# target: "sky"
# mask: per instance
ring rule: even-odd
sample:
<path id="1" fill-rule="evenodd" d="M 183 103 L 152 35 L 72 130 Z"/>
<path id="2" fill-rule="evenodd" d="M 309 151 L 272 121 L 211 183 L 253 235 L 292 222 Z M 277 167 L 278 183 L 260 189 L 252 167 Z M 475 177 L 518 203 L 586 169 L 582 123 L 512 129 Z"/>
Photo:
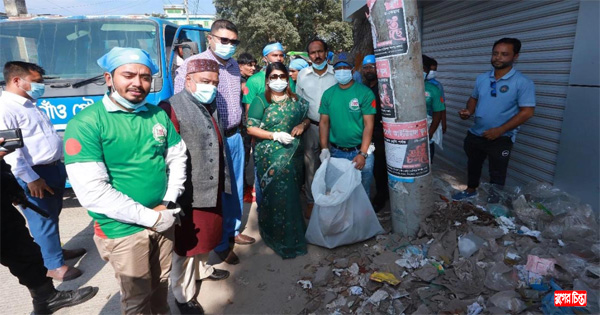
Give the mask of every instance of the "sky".
<path id="1" fill-rule="evenodd" d="M 163 5 L 176 4 L 183 4 L 183 0 L 26 0 L 28 13 L 35 14 L 58 14 L 67 16 L 74 15 L 103 15 L 107 14 L 114 15 L 143 14 L 148 13 L 164 13 Z M 211 0 L 188 0 L 189 14 L 215 14 L 215 8 Z M 4 2 L 0 0 L 0 12 L 5 12 L 4 7 Z"/>

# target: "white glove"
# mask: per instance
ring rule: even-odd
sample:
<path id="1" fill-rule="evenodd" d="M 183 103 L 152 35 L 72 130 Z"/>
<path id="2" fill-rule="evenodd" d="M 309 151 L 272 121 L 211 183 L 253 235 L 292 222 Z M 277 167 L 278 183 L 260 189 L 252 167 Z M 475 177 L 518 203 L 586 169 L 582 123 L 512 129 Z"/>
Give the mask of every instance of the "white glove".
<path id="1" fill-rule="evenodd" d="M 159 211 L 160 216 L 158 222 L 154 225 L 153 229 L 157 232 L 161 233 L 167 230 L 179 219 L 178 214 L 181 210 L 181 208 L 175 208 L 177 209 L 172 209 Z"/>
<path id="2" fill-rule="evenodd" d="M 284 132 L 274 132 L 273 135 L 273 140 L 277 141 L 285 145 L 290 144 L 294 139 L 295 138 L 288 133 Z"/>
<path id="3" fill-rule="evenodd" d="M 322 149 L 320 154 L 319 157 L 321 162 L 322 162 L 326 159 L 330 158 L 331 157 L 329 149 Z"/>

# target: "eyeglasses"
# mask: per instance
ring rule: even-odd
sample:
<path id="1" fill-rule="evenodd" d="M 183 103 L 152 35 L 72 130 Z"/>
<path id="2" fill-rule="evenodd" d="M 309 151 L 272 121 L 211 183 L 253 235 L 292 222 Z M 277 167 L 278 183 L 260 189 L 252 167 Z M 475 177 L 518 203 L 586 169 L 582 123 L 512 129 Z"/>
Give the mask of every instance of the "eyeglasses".
<path id="1" fill-rule="evenodd" d="M 280 79 L 284 80 L 288 78 L 288 75 L 284 74 L 273 74 L 269 76 L 270 81 L 271 80 L 275 80 Z"/>
<path id="2" fill-rule="evenodd" d="M 221 37 L 213 34 L 210 35 L 217 38 L 218 38 L 223 45 L 231 44 L 235 46 L 236 46 L 241 42 L 238 40 L 230 39 L 225 37 Z"/>
<path id="3" fill-rule="evenodd" d="M 497 96 L 496 87 L 496 81 L 492 81 L 491 83 L 490 81 L 490 87 L 492 90 L 490 92 L 492 97 L 496 97 Z"/>

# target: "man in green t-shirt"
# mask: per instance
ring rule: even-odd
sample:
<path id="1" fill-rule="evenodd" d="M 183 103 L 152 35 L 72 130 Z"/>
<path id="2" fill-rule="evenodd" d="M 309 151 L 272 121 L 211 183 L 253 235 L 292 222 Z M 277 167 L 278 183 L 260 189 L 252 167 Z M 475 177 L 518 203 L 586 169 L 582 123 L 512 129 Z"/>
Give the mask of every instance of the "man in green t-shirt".
<path id="1" fill-rule="evenodd" d="M 244 103 L 246 108 L 247 113 L 249 106 L 257 95 L 265 93 L 265 67 L 262 70 L 248 78 L 246 85 L 242 92 L 243 94 L 242 103 Z M 282 62 L 283 64 L 285 54 L 283 47 L 280 43 L 276 42 L 277 43 L 270 43 L 263 48 L 263 61 L 268 64 L 276 62 Z M 295 93 L 295 82 L 289 77 L 289 86 L 293 93 Z"/>
<path id="2" fill-rule="evenodd" d="M 93 219 L 94 229 L 94 241 L 102 259 L 111 263 L 120 285 L 122 313 L 127 314 L 170 313 L 167 301 L 168 283 L 173 247 L 173 225 L 179 210 L 174 203 L 184 190 L 186 162 L 186 147 L 165 112 L 156 106 L 146 104 L 146 98 L 150 90 L 153 74 L 158 73 L 158 67 L 151 59 L 148 53 L 140 49 L 116 47 L 97 61 L 105 71 L 104 75 L 109 91 L 102 100 L 84 109 L 69 122 L 64 137 L 66 170 L 74 190 L 81 204 Z"/>
<path id="3" fill-rule="evenodd" d="M 347 53 L 342 52 L 334 57 L 333 62 L 335 77 L 338 83 L 325 91 L 321 99 L 321 104 L 319 109 L 320 117 L 319 131 L 320 135 L 321 153 L 320 157 L 321 161 L 329 157 L 340 158 L 345 158 L 355 163 L 356 169 L 361 170 L 362 184 L 368 196 L 370 191 L 370 185 L 373 177 L 374 157 L 372 153 L 371 145 L 374 123 L 374 117 L 376 113 L 376 99 L 371 89 L 361 84 L 355 84 L 353 77 L 354 66 Z"/>
<path id="4" fill-rule="evenodd" d="M 430 159 L 432 163 L 435 151 L 435 143 L 442 148 L 442 141 L 443 133 L 440 127 L 441 122 L 445 113 L 446 109 L 442 92 L 439 87 L 427 80 L 427 76 L 430 70 L 432 63 L 432 59 L 424 55 L 423 56 L 423 62 L 424 84 L 429 130 L 430 148 Z"/>

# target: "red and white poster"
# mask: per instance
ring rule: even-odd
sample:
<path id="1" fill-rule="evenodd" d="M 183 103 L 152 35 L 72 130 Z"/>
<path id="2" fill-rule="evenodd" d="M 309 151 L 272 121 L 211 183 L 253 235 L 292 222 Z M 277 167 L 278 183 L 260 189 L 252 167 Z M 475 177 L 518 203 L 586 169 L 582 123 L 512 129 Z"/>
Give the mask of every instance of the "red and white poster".
<path id="1" fill-rule="evenodd" d="M 426 119 L 420 121 L 395 123 L 383 122 L 387 168 L 389 176 L 394 177 L 400 180 L 410 179 L 424 176 L 430 173 L 429 146 L 427 124 Z"/>
<path id="2" fill-rule="evenodd" d="M 384 118 L 395 118 L 394 101 L 394 94 L 393 85 L 391 77 L 391 72 L 390 63 L 389 59 L 376 59 L 377 74 L 379 86 L 379 95 L 381 102 L 381 113 Z"/>

